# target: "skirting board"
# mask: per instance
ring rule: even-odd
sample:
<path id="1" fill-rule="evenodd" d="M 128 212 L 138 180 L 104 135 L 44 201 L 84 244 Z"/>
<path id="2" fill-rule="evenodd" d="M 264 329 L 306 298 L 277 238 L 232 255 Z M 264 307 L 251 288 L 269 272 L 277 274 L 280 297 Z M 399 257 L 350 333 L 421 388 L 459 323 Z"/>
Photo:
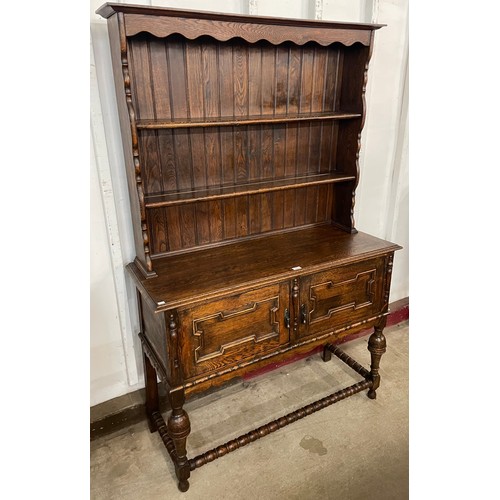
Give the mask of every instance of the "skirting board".
<path id="1" fill-rule="evenodd" d="M 90 408 L 90 436 L 91 440 L 140 422 L 146 418 L 144 407 L 145 396 L 143 388 L 131 393 L 121 396 L 94 406 Z M 390 312 L 388 317 L 387 326 L 391 326 L 409 319 L 409 297 L 390 303 L 389 308 Z M 271 363 L 244 376 L 242 380 L 247 380 L 264 373 L 299 360 L 321 351 L 321 346 L 306 353 L 301 354 L 281 363 Z M 160 400 L 160 412 L 165 412 L 169 410 L 168 398 L 162 384 L 159 384 Z M 339 344 L 371 334 L 372 328 L 343 338 Z M 242 379 L 236 378 L 223 386 L 239 383 Z M 218 391 L 221 387 L 216 387 L 204 393 Z M 199 397 L 203 394 L 193 394 L 192 399 Z"/>

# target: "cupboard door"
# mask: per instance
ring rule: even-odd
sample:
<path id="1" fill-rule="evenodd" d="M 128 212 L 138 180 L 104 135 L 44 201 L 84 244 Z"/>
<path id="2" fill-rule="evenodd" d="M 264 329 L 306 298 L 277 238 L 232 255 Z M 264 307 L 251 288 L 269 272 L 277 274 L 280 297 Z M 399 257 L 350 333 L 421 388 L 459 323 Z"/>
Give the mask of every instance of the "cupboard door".
<path id="1" fill-rule="evenodd" d="M 288 301 L 288 283 L 277 284 L 246 292 L 229 296 L 179 311 L 180 327 L 180 347 L 183 360 L 184 378 L 187 379 L 229 367 L 269 352 L 289 342 L 289 331 L 285 322 L 285 310 L 289 308 Z"/>
<path id="2" fill-rule="evenodd" d="M 300 287 L 301 291 L 300 314 L 298 337 L 304 337 L 344 327 L 381 313 L 384 305 L 383 289 L 385 260 L 384 256 L 328 270 L 304 277 L 301 281 Z"/>

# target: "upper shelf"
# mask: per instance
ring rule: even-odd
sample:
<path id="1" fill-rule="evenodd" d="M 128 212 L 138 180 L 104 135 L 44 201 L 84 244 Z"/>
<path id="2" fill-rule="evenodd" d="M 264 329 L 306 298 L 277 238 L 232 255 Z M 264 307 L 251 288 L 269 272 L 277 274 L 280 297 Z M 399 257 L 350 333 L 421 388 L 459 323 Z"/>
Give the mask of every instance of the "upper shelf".
<path id="1" fill-rule="evenodd" d="M 157 208 L 174 205 L 203 201 L 209 201 L 219 199 L 229 198 L 237 196 L 249 195 L 296 188 L 354 180 L 356 176 L 334 173 L 325 173 L 321 174 L 312 174 L 289 178 L 274 179 L 263 181 L 252 182 L 240 185 L 216 186 L 203 189 L 184 191 L 162 194 L 145 196 L 145 208 Z"/>
<path id="2" fill-rule="evenodd" d="M 167 120 L 158 119 L 154 120 L 138 120 L 136 124 L 138 129 L 165 129 L 201 127 L 226 126 L 234 126 L 273 123 L 284 123 L 321 120 L 343 120 L 361 117 L 361 113 L 352 113 L 332 112 L 327 112 L 301 113 L 300 114 L 260 115 L 241 117 L 211 117 L 202 119 L 198 118 L 187 119 Z"/>

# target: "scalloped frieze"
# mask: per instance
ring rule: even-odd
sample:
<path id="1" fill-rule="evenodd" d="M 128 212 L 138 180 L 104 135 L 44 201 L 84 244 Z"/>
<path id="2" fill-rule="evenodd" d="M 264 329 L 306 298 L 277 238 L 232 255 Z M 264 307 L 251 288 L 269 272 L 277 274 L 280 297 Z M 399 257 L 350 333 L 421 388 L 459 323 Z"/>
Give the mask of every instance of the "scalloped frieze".
<path id="1" fill-rule="evenodd" d="M 370 45 L 371 31 L 342 28 L 327 29 L 316 27 L 293 26 L 225 21 L 176 17 L 156 17 L 139 14 L 125 14 L 125 32 L 128 37 L 136 35 L 142 32 L 146 32 L 160 38 L 166 37 L 173 34 L 179 34 L 191 40 L 195 39 L 201 36 L 210 36 L 222 42 L 235 38 L 241 38 L 250 43 L 254 43 L 264 40 L 276 45 L 289 41 L 301 46 L 309 42 L 316 42 L 322 46 L 326 46 L 336 42 L 349 46 L 355 43 L 360 43 L 366 46 Z"/>

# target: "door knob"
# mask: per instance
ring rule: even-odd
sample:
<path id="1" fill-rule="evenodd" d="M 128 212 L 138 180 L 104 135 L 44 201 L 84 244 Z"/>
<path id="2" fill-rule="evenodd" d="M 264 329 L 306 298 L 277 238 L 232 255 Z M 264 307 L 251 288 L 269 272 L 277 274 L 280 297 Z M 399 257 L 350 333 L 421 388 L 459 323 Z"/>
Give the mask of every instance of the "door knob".
<path id="1" fill-rule="evenodd" d="M 300 312 L 301 310 L 301 323 L 305 325 L 306 323 L 307 325 L 307 315 L 306 304 L 302 304 L 301 307 Z"/>

